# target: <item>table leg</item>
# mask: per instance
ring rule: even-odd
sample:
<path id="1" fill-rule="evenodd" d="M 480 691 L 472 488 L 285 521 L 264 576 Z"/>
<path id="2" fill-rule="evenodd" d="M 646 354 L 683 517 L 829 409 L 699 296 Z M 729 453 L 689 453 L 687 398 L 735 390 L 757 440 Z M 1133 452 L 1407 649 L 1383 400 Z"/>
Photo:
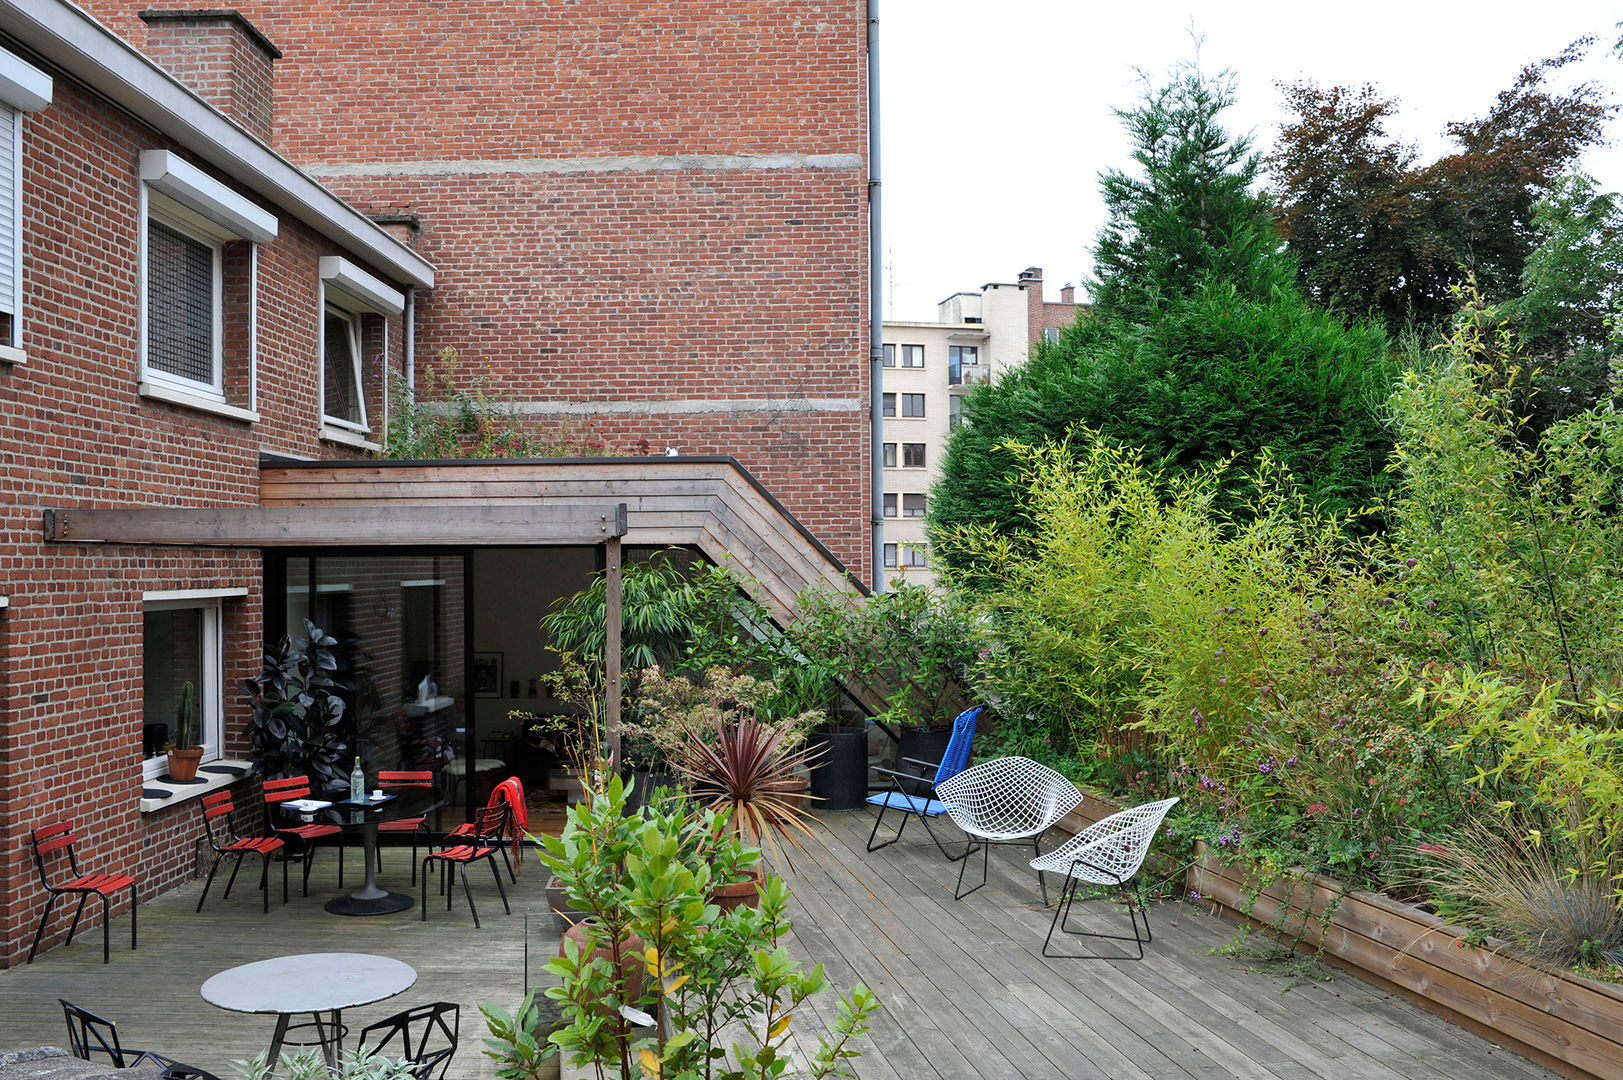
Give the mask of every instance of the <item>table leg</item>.
<path id="1" fill-rule="evenodd" d="M 327 912 L 344 915 L 371 915 L 392 913 L 407 910 L 414 906 L 413 899 L 408 895 L 389 892 L 378 887 L 375 881 L 378 823 L 375 818 L 363 822 L 363 856 L 366 866 L 365 882 L 361 888 L 350 895 L 328 902 L 325 906 Z"/>
<path id="2" fill-rule="evenodd" d="M 341 1024 L 341 1010 L 333 1009 L 330 1027 L 323 1026 L 320 1014 L 314 1014 L 318 1037 L 325 1062 L 329 1070 L 335 1074 L 338 1072 L 343 1028 Z"/>
<path id="3" fill-rule="evenodd" d="M 274 1070 L 279 1060 L 290 1019 L 290 1013 L 279 1013 L 270 1047 L 266 1057 L 266 1065 L 268 1070 Z"/>

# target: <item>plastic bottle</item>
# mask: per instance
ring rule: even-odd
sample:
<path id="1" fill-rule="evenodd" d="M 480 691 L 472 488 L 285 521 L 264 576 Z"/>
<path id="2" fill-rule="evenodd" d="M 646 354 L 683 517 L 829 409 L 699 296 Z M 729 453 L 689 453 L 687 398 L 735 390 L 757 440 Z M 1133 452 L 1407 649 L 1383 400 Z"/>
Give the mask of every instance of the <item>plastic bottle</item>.
<path id="1" fill-rule="evenodd" d="M 358 804 L 364 802 L 366 793 L 364 773 L 358 755 L 350 778 L 350 800 Z"/>

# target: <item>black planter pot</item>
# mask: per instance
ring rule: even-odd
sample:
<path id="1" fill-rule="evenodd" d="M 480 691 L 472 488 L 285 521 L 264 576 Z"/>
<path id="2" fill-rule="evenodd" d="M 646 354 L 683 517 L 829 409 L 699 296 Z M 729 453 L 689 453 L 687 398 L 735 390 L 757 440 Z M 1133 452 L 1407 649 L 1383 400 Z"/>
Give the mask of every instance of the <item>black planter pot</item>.
<path id="1" fill-rule="evenodd" d="M 815 751 L 814 762 L 810 772 L 810 793 L 818 800 L 813 804 L 817 809 L 846 810 L 862 807 L 867 794 L 867 732 L 861 729 L 852 731 L 825 732 L 812 735 L 808 744 Z"/>
<path id="2" fill-rule="evenodd" d="M 948 731 L 903 731 L 901 735 L 898 752 L 898 770 L 903 768 L 902 758 L 910 758 L 936 765 L 943 759 L 952 733 Z"/>
<path id="3" fill-rule="evenodd" d="M 647 804 L 647 800 L 655 788 L 661 787 L 674 788 L 678 785 L 675 774 L 664 772 L 650 772 L 636 770 L 631 773 L 632 787 L 627 802 L 628 810 L 636 810 Z"/>

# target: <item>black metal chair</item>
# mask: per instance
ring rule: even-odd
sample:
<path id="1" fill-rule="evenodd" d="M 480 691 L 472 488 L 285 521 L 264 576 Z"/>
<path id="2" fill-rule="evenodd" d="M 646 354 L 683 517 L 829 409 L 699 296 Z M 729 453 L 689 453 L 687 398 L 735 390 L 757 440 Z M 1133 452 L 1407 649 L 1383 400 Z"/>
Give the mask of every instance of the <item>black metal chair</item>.
<path id="1" fill-rule="evenodd" d="M 357 1047 L 358 1052 L 372 1052 L 410 1061 L 415 1080 L 442 1080 L 457 1048 L 459 1035 L 459 1006 L 448 1001 L 406 1009 L 361 1030 Z M 398 1053 L 390 1047 L 396 1040 L 398 1044 Z M 444 1044 L 430 1049 L 431 1042 Z"/>
<path id="2" fill-rule="evenodd" d="M 76 1057 L 89 1062 L 92 1053 L 106 1054 L 115 1068 L 123 1069 L 150 1063 L 160 1068 L 162 1080 L 217 1080 L 211 1074 L 155 1053 L 122 1046 L 115 1023 L 60 998 L 68 1028 L 70 1052 Z"/>

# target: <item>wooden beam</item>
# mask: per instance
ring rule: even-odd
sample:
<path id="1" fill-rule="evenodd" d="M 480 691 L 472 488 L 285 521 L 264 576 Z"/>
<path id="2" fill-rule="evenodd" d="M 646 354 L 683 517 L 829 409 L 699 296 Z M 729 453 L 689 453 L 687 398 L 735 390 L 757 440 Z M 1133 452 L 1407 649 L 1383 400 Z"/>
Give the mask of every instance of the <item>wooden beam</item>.
<path id="1" fill-rule="evenodd" d="M 59 509 L 44 511 L 44 537 L 48 541 L 186 545 L 236 547 L 451 545 L 545 545 L 596 544 L 626 534 L 626 504 L 594 505 L 511 502 L 496 505 L 399 504 L 384 506 L 300 507 Z"/>

